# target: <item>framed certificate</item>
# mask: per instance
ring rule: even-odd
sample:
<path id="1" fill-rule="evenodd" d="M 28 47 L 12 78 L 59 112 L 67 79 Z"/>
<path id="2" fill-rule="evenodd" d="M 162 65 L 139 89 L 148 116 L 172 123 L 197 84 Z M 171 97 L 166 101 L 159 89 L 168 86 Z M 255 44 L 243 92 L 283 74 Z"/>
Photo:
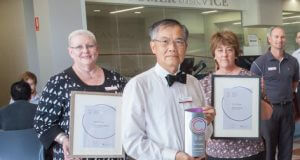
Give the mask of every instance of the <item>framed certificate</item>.
<path id="1" fill-rule="evenodd" d="M 213 75 L 212 80 L 212 104 L 216 110 L 216 114 L 214 122 L 214 131 L 213 138 L 259 138 L 260 118 L 260 78 L 257 76 L 247 76 L 217 75 Z"/>
<path id="2" fill-rule="evenodd" d="M 87 158 L 93 158 L 116 157 L 124 157 L 121 140 L 121 94 L 104 93 L 94 92 L 89 92 L 71 91 L 70 126 L 70 153 L 72 157 Z"/>

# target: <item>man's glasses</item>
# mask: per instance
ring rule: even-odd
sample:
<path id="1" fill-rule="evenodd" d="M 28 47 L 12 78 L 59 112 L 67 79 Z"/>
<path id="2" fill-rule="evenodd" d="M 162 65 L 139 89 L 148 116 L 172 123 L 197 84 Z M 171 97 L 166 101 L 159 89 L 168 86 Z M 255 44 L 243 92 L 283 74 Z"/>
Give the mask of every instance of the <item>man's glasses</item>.
<path id="1" fill-rule="evenodd" d="M 171 44 L 174 44 L 178 47 L 184 47 L 186 45 L 186 41 L 182 39 L 171 40 L 169 39 L 162 39 L 160 40 L 156 39 L 151 40 L 154 41 L 158 42 L 164 47 L 166 47 Z"/>
<path id="2" fill-rule="evenodd" d="M 78 45 L 80 46 L 71 47 L 69 48 L 75 49 L 77 51 L 83 51 L 84 47 L 85 48 L 88 50 L 95 49 L 96 47 L 96 45 Z"/>

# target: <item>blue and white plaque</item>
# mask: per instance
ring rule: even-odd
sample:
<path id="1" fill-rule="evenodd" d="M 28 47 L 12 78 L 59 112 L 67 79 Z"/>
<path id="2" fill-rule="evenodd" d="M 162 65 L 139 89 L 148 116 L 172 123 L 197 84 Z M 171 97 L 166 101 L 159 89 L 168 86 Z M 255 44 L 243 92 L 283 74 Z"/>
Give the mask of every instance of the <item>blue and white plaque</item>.
<path id="1" fill-rule="evenodd" d="M 204 118 L 204 116 L 202 108 L 191 108 L 185 110 L 185 147 L 184 151 L 188 154 L 193 157 L 204 157 L 205 155 L 205 131 L 207 126 L 207 122 Z"/>

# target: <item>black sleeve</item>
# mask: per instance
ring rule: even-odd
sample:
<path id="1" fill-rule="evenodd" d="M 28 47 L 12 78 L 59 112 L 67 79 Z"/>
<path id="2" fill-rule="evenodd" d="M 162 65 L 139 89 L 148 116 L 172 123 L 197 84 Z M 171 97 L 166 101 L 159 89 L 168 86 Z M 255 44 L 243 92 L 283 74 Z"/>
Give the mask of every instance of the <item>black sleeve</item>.
<path id="1" fill-rule="evenodd" d="M 56 80 L 55 82 L 55 76 L 48 81 L 48 82 L 42 93 L 36 112 L 34 120 L 34 127 L 37 133 L 40 140 L 46 149 L 47 148 L 53 143 L 53 142 L 55 138 L 59 133 L 63 131 L 58 124 L 59 121 L 63 118 L 62 115 L 62 111 L 65 106 L 64 106 L 62 94 L 60 88 L 59 83 L 58 85 Z M 61 94 L 57 94 L 57 93 L 61 93 Z"/>

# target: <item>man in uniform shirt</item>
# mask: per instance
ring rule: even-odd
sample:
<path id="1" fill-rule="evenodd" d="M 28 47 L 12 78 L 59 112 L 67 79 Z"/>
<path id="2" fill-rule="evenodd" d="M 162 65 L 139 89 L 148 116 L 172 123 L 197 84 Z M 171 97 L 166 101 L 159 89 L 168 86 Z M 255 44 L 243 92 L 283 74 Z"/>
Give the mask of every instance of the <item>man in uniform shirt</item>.
<path id="1" fill-rule="evenodd" d="M 299 78 L 299 66 L 297 60 L 292 56 L 288 54 L 284 51 L 285 42 L 286 42 L 285 34 L 284 30 L 280 27 L 273 27 L 269 29 L 268 36 L 268 41 L 270 45 L 270 49 L 263 55 L 257 58 L 253 63 L 250 70 L 258 75 L 262 76 L 264 85 L 263 92 L 263 97 L 269 101 L 273 107 L 273 113 L 270 119 L 263 122 L 263 137 L 265 138 L 266 146 L 266 160 L 275 160 L 276 147 L 278 147 L 278 160 L 292 160 L 293 136 L 295 128 L 293 113 L 293 92 L 295 91 Z"/>
<path id="2" fill-rule="evenodd" d="M 181 24 L 177 21 L 172 19 L 165 19 L 155 23 L 150 27 L 149 34 L 151 39 L 150 46 L 153 53 L 156 57 L 157 62 L 155 66 L 147 71 L 138 75 L 131 79 L 124 89 L 122 109 L 123 115 L 123 127 L 122 136 L 124 148 L 127 154 L 135 159 L 142 160 L 152 160 L 173 159 L 175 160 L 188 159 L 192 160 L 201 158 L 194 158 L 184 152 L 184 109 L 195 107 L 203 107 L 204 113 L 209 124 L 206 130 L 206 137 L 212 135 L 212 127 L 210 123 L 213 119 L 215 115 L 214 109 L 208 106 L 204 106 L 203 90 L 198 81 L 195 77 L 182 73 L 179 69 L 180 64 L 183 62 L 187 47 L 188 31 L 185 26 Z"/>

